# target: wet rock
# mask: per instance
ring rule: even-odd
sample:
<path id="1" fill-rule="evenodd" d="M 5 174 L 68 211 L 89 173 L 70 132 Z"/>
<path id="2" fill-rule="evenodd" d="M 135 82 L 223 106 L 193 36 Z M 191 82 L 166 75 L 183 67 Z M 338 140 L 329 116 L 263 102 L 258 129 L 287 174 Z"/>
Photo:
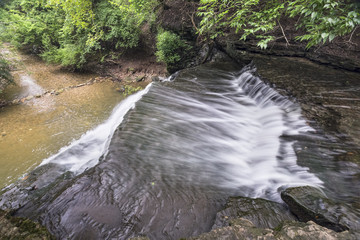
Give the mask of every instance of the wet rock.
<path id="1" fill-rule="evenodd" d="M 242 218 L 250 220 L 256 227 L 269 228 L 273 228 L 279 225 L 282 221 L 287 220 L 296 220 L 294 215 L 282 204 L 263 199 L 254 199 L 243 197 L 230 197 L 224 209 L 217 213 L 215 223 L 213 229 L 217 228 L 236 224 L 237 219 Z"/>
<path id="2" fill-rule="evenodd" d="M 317 240 L 321 239 L 324 240 L 334 240 L 341 239 L 353 240 L 357 239 L 357 236 L 350 233 L 351 232 L 346 231 L 339 233 L 318 225 L 311 221 L 305 223 L 293 221 L 285 221 L 274 230 L 267 228 L 257 228 L 251 221 L 240 218 L 237 221 L 236 225 L 221 228 L 213 230 L 210 232 L 202 234 L 198 237 L 190 238 L 192 240 L 215 240 L 219 239 L 226 240 L 254 239 L 271 240 L 275 239 L 282 240 L 296 239 Z"/>
<path id="3" fill-rule="evenodd" d="M 129 67 L 128 69 L 127 67 L 127 72 L 133 74 L 137 71 L 133 68 L 131 67 Z"/>
<path id="4" fill-rule="evenodd" d="M 276 239 L 310 239 L 319 240 L 317 239 L 331 240 L 342 239 L 353 240 L 357 239 L 357 236 L 352 234 L 348 231 L 340 232 L 342 233 L 337 233 L 331 230 L 321 226 L 311 221 L 306 223 L 298 222 L 291 222 L 287 221 L 274 230 L 274 235 Z"/>
<path id="5" fill-rule="evenodd" d="M 136 82 L 140 82 L 144 80 L 145 80 L 146 76 L 147 75 L 141 75 L 135 78 Z"/>
<path id="6" fill-rule="evenodd" d="M 64 92 L 64 89 L 60 89 L 56 91 L 55 94 L 56 95 L 58 95 Z"/>
<path id="7" fill-rule="evenodd" d="M 32 240 L 38 239 L 40 240 L 55 239 L 47 230 L 46 228 L 37 223 L 25 218 L 12 217 L 9 212 L 4 211 L 0 209 L 0 233 L 1 239 L 23 239 Z"/>
<path id="8" fill-rule="evenodd" d="M 121 93 L 125 92 L 125 87 L 123 86 L 116 88 L 116 91 Z"/>
<path id="9" fill-rule="evenodd" d="M 16 99 L 12 101 L 12 104 L 17 105 L 15 104 L 19 104 L 20 100 L 18 99 Z"/>
<path id="10" fill-rule="evenodd" d="M 35 97 L 31 95 L 31 96 L 26 97 L 25 100 L 28 101 L 34 98 Z"/>
<path id="11" fill-rule="evenodd" d="M 351 229 L 355 230 L 359 230 L 360 223 L 359 220 L 348 211 L 345 206 L 337 203 L 327 198 L 323 192 L 318 189 L 314 187 L 308 186 L 301 187 L 296 187 L 287 189 L 281 193 L 281 197 L 288 205 L 291 211 L 298 217 L 300 221 L 306 222 L 309 221 L 313 221 L 320 225 L 333 230 L 339 232 Z"/>
<path id="12" fill-rule="evenodd" d="M 208 233 L 201 234 L 200 236 L 193 238 L 189 238 L 192 240 L 214 240 L 221 239 L 225 240 L 229 239 L 233 240 L 240 239 L 254 239 L 271 240 L 276 239 L 274 236 L 273 231 L 270 229 L 257 228 L 251 221 L 245 219 L 237 219 L 237 224 L 233 226 L 224 227 L 219 229 L 215 229 Z"/>
<path id="13" fill-rule="evenodd" d="M 159 82 L 160 80 L 159 76 L 152 76 L 151 79 L 151 81 L 155 82 Z"/>

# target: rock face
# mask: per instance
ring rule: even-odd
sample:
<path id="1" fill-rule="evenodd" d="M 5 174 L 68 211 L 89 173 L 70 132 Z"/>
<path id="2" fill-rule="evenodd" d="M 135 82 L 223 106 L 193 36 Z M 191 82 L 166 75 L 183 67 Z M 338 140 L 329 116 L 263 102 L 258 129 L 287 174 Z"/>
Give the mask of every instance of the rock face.
<path id="1" fill-rule="evenodd" d="M 301 221 L 305 222 L 309 221 L 313 221 L 320 225 L 333 230 L 339 232 L 351 229 L 354 230 L 358 230 L 359 226 L 359 219 L 353 218 L 351 213 L 347 211 L 345 206 L 336 203 L 326 197 L 319 189 L 313 187 L 307 186 L 302 187 L 296 187 L 287 189 L 281 193 L 281 197 L 288 205 L 290 209 Z"/>
<path id="2" fill-rule="evenodd" d="M 357 239 L 356 236 L 351 234 L 347 231 L 337 233 L 329 229 L 322 227 L 311 221 L 304 223 L 292 221 L 286 221 L 274 230 L 266 228 L 258 228 L 253 225 L 253 223 L 245 219 L 238 218 L 235 225 L 213 230 L 209 233 L 205 233 L 199 236 L 194 238 L 189 238 L 192 240 L 210 240 L 214 239 L 231 240 L 255 239 L 270 240 L 276 239 L 283 240 L 294 239 L 319 240 L 331 240 L 342 239 L 353 240 Z"/>
<path id="3" fill-rule="evenodd" d="M 278 228 L 274 230 L 275 239 L 312 239 L 316 240 L 321 239 L 327 240 L 338 239 L 357 239 L 356 236 L 351 234 L 347 231 L 341 232 L 342 233 L 337 233 L 329 229 L 322 227 L 311 221 L 306 223 L 296 222 L 286 222 Z"/>
<path id="4" fill-rule="evenodd" d="M 1 239 L 18 239 L 35 240 L 40 239 L 42 240 L 55 239 L 46 229 L 46 228 L 37 223 L 33 222 L 29 219 L 13 217 L 8 213 L 4 211 L 0 210 L 0 233 Z"/>
<path id="5" fill-rule="evenodd" d="M 216 218 L 213 228 L 214 229 L 231 225 L 236 225 L 239 218 L 250 220 L 256 227 L 267 228 L 274 228 L 279 225 L 282 221 L 289 220 L 295 220 L 295 216 L 291 214 L 287 208 L 284 205 L 274 202 L 263 199 L 254 199 L 243 197 L 230 197 L 225 207 L 222 211 L 218 212 Z"/>

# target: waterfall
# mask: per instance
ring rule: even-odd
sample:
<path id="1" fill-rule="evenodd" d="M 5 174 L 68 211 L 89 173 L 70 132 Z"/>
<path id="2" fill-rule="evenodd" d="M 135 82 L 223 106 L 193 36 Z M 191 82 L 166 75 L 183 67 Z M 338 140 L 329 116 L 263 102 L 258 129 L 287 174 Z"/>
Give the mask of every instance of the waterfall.
<path id="1" fill-rule="evenodd" d="M 115 107 L 108 120 L 98 126 L 94 129 L 89 131 L 68 146 L 64 147 L 56 154 L 44 160 L 40 165 L 41 166 L 50 163 L 58 164 L 63 166 L 63 170 L 73 172 L 76 174 L 80 174 L 85 170 L 94 166 L 98 163 L 101 157 L 105 157 L 107 152 L 110 141 L 116 129 L 123 120 L 125 115 L 130 109 L 134 108 L 137 101 L 150 90 L 151 84 L 149 84 L 146 88 L 128 97 Z"/>
<path id="2" fill-rule="evenodd" d="M 107 121 L 85 134 L 70 145 L 61 149 L 57 154 L 43 161 L 41 165 L 54 162 L 62 167 L 62 171 L 69 171 L 78 174 L 96 165 L 101 159 L 105 158 L 114 132 L 121 123 L 125 114 L 137 104 L 135 112 L 119 133 L 126 140 L 124 156 L 132 160 L 134 154 L 141 150 L 143 164 L 151 164 L 154 177 L 169 178 L 173 181 L 191 181 L 195 184 L 213 185 L 224 188 L 241 189 L 243 195 L 254 197 L 262 197 L 279 200 L 278 189 L 291 186 L 308 185 L 321 186 L 322 182 L 305 167 L 297 165 L 297 159 L 293 147 L 294 140 L 288 137 L 314 130 L 302 119 L 300 107 L 275 91 L 254 74 L 255 68 L 248 67 L 239 72 L 219 72 L 196 76 L 177 77 L 174 82 L 156 83 L 129 97 L 117 106 Z"/>

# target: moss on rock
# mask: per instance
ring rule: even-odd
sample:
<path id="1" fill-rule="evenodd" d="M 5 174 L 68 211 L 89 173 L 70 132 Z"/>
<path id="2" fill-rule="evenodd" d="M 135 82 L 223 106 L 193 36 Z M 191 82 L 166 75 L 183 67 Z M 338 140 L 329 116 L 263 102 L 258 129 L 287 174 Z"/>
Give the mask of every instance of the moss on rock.
<path id="1" fill-rule="evenodd" d="M 0 233 L 1 239 L 15 239 L 34 240 L 38 239 L 45 240 L 55 239 L 48 231 L 45 227 L 42 226 L 38 223 L 34 222 L 29 219 L 11 216 L 10 212 L 0 210 Z"/>

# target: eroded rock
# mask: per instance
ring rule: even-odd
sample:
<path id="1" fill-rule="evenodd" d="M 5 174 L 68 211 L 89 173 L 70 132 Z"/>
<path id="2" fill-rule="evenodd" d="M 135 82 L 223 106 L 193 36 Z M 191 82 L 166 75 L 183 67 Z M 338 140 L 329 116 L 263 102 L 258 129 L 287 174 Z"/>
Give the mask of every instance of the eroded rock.
<path id="1" fill-rule="evenodd" d="M 306 222 L 309 221 L 313 221 L 320 225 L 333 230 L 339 232 L 351 229 L 358 230 L 359 226 L 359 220 L 352 216 L 352 215 L 346 208 L 346 206 L 337 203 L 327 198 L 325 194 L 320 190 L 314 187 L 308 186 L 304 186 L 302 187 L 296 187 L 287 189 L 281 193 L 281 197 L 288 205 L 291 211 L 298 217 L 300 221 Z"/>
<path id="2" fill-rule="evenodd" d="M 315 240 L 356 240 L 357 236 L 347 231 L 339 233 L 321 226 L 311 221 L 305 223 L 293 221 L 286 221 L 284 222 L 274 230 L 267 228 L 257 228 L 248 220 L 240 218 L 236 220 L 236 225 L 221 228 L 213 230 L 210 232 L 202 234 L 198 237 L 190 238 L 192 240 L 215 240 L 219 239 L 226 240 L 259 239 L 266 240 L 271 240 L 275 239 L 282 240 L 298 239 Z"/>
<path id="3" fill-rule="evenodd" d="M 228 201 L 224 209 L 217 213 L 216 220 L 213 229 L 227 226 L 236 224 L 238 218 L 242 218 L 250 220 L 256 227 L 269 228 L 273 228 L 279 225 L 282 221 L 287 220 L 295 220 L 295 216 L 282 204 L 263 199 L 254 199 L 243 197 L 231 197 Z"/>

